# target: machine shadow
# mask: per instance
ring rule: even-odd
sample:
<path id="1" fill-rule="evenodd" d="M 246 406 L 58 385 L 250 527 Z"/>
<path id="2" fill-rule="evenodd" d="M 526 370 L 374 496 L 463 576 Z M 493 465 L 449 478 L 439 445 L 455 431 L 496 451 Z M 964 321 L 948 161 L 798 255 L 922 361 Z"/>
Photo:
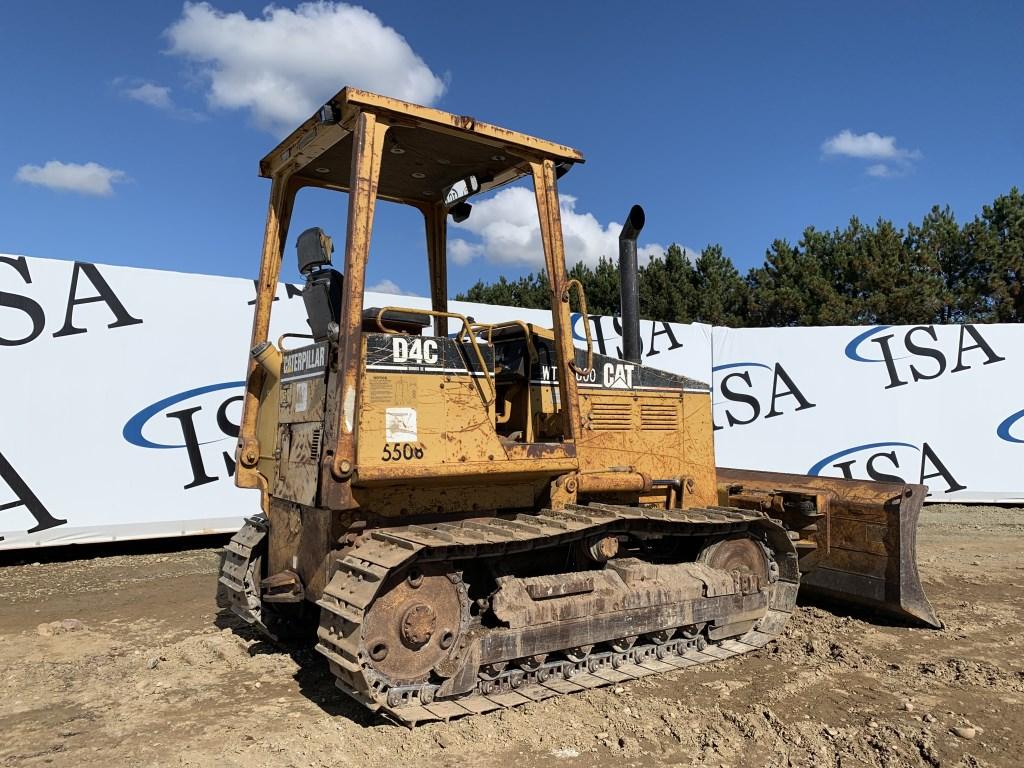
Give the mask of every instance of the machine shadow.
<path id="1" fill-rule="evenodd" d="M 101 558 L 158 554 L 172 554 L 202 549 L 221 549 L 231 535 L 226 533 L 194 535 L 155 539 L 129 539 L 115 541 L 40 547 L 0 551 L 0 567 L 38 563 L 43 564 L 60 563 Z"/>
<path id="2" fill-rule="evenodd" d="M 797 597 L 797 605 L 801 607 L 809 607 L 818 608 L 840 618 L 849 618 L 879 627 L 930 629 L 941 631 L 945 626 L 933 627 L 922 621 L 910 616 L 898 616 L 875 608 L 864 606 L 808 591 L 800 591 Z"/>
<path id="3" fill-rule="evenodd" d="M 335 717 L 343 717 L 363 728 L 368 728 L 394 724 L 393 722 L 376 714 L 346 695 L 334 685 L 334 677 L 325 658 L 315 651 L 313 639 L 306 642 L 275 642 L 234 614 L 230 609 L 221 608 L 216 615 L 213 624 L 219 629 L 229 629 L 233 634 L 249 643 L 248 652 L 251 657 L 264 655 L 289 657 L 298 669 L 292 677 L 298 683 L 300 693 L 326 714 Z"/>

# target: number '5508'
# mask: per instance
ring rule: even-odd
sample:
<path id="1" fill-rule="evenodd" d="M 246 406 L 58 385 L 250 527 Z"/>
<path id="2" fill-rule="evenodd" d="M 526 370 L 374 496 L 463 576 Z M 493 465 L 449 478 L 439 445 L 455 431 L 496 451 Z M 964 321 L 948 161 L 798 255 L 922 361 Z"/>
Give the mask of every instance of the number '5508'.
<path id="1" fill-rule="evenodd" d="M 396 443 L 385 444 L 383 449 L 382 458 L 383 461 L 397 461 L 418 459 L 422 459 L 424 455 L 424 448 L 420 445 L 409 443 Z"/>

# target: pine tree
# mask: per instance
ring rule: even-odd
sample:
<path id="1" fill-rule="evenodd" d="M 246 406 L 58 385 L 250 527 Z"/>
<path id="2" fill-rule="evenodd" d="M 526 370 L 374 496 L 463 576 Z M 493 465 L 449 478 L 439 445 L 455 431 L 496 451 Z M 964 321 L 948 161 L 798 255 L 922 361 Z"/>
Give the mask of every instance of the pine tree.
<path id="1" fill-rule="evenodd" d="M 984 321 L 990 313 L 987 300 L 988 267 L 978 258 L 977 250 L 969 243 L 966 231 L 958 225 L 949 206 L 941 209 L 935 205 L 924 218 L 920 226 L 912 224 L 908 227 L 908 248 L 922 254 L 938 267 L 942 284 L 940 297 L 941 304 L 934 318 L 936 323 L 958 323 Z"/>
<path id="2" fill-rule="evenodd" d="M 763 267 L 752 269 L 747 278 L 750 289 L 750 323 L 763 327 L 849 324 L 854 313 L 849 298 L 854 291 L 847 257 L 837 247 L 835 234 L 808 228 L 796 247 L 784 240 L 776 240 L 768 250 Z"/>
<path id="3" fill-rule="evenodd" d="M 729 326 L 784 326 L 990 322 L 1024 322 L 1024 194 L 1014 188 L 997 198 L 969 223 L 959 227 L 949 208 L 933 207 L 919 225 L 909 224 L 905 232 L 884 218 L 869 227 L 854 216 L 844 228 L 826 231 L 808 227 L 797 244 L 777 239 L 766 251 L 764 263 L 742 278 L 718 245 L 708 245 L 693 262 L 677 244 L 639 268 L 641 316 L 651 319 L 682 323 L 700 321 Z M 549 308 L 550 300 L 545 272 L 511 281 L 503 277 L 491 284 L 478 282 L 457 299 L 520 307 Z M 593 267 L 577 263 L 568 273 L 583 285 L 591 315 L 619 314 L 619 280 L 616 262 L 603 258 Z"/>
<path id="4" fill-rule="evenodd" d="M 549 285 L 546 273 L 542 272 L 535 274 L 531 273 L 511 282 L 502 275 L 495 284 L 478 281 L 465 292 L 456 295 L 455 300 L 504 306 L 515 306 L 527 308 L 550 309 L 550 300 Z"/>
<path id="5" fill-rule="evenodd" d="M 984 207 L 981 215 L 965 227 L 966 238 L 976 260 L 985 267 L 987 295 L 984 300 L 988 318 L 996 322 L 1024 322 L 1024 289 L 1021 284 L 1024 279 L 1024 196 L 1015 186 L 1008 194 L 997 197 L 993 203 Z"/>
<path id="6" fill-rule="evenodd" d="M 741 327 L 747 324 L 749 297 L 749 287 L 730 260 L 726 257 L 720 245 L 711 245 L 704 248 L 694 264 L 693 277 L 695 304 L 695 319 L 703 323 L 732 327 Z"/>
<path id="7" fill-rule="evenodd" d="M 689 259 L 680 246 L 673 244 L 667 250 L 663 256 L 653 258 L 645 265 L 640 267 L 638 276 L 641 317 L 669 322 L 688 323 L 694 320 L 696 312 L 694 269 Z"/>
<path id="8" fill-rule="evenodd" d="M 847 232 L 840 233 L 840 239 L 848 241 L 854 289 L 853 302 L 855 314 L 852 320 L 860 324 L 910 324 L 931 323 L 940 312 L 943 302 L 943 281 L 937 258 L 929 251 L 911 248 L 911 239 L 887 220 L 879 219 L 874 228 L 863 226 L 853 220 Z"/>

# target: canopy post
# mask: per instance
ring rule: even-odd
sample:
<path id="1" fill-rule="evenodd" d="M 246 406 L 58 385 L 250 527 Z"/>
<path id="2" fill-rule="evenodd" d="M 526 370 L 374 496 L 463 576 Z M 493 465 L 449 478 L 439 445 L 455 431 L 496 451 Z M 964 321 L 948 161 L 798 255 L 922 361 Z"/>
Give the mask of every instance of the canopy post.
<path id="1" fill-rule="evenodd" d="M 446 246 L 447 236 L 447 208 L 442 202 L 423 208 L 425 220 L 432 308 L 435 312 L 447 313 L 448 309 L 447 278 Z M 448 335 L 448 317 L 437 314 L 434 318 L 434 334 L 439 337 Z"/>
<path id="2" fill-rule="evenodd" d="M 273 177 L 265 229 L 259 275 L 256 285 L 257 293 L 251 337 L 250 349 L 267 340 L 272 306 L 276 296 L 283 253 L 296 194 L 300 185 L 293 178 L 283 175 Z M 256 468 L 261 451 L 257 436 L 257 421 L 260 397 L 263 387 L 264 369 L 250 357 L 248 361 L 245 392 L 236 459 L 238 464 L 237 483 L 240 487 L 259 487 Z"/>
<path id="3" fill-rule="evenodd" d="M 566 275 L 558 192 L 554 163 L 549 159 L 531 164 L 543 246 L 551 293 L 552 320 L 555 339 L 558 349 L 558 371 L 564 440 L 569 441 L 576 439 L 579 420 L 579 402 L 577 396 L 577 379 L 569 361 L 574 360 L 575 350 L 572 335 L 568 285 Z"/>
<path id="4" fill-rule="evenodd" d="M 345 284 L 340 321 L 340 399 L 336 429 L 336 451 L 330 461 L 331 476 L 338 482 L 348 481 L 355 465 L 355 435 L 360 366 L 362 351 L 362 316 L 366 266 L 370 245 L 384 139 L 389 126 L 374 113 L 363 111 L 357 118 L 353 144 L 345 262 Z"/>

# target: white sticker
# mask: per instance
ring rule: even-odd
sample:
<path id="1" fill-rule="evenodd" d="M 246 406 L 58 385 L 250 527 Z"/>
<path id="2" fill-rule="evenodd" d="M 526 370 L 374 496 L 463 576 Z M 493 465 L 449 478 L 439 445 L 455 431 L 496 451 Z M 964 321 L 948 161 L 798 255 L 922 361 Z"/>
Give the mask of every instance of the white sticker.
<path id="1" fill-rule="evenodd" d="M 295 404 L 294 408 L 295 412 L 304 412 L 307 410 L 308 402 L 308 382 L 298 382 L 295 386 Z"/>
<path id="2" fill-rule="evenodd" d="M 417 414 L 415 409 L 410 407 L 386 408 L 385 421 L 386 442 L 417 442 Z"/>
<path id="3" fill-rule="evenodd" d="M 347 434 L 353 432 L 355 397 L 355 390 L 349 389 L 345 395 L 343 404 L 344 430 Z"/>

